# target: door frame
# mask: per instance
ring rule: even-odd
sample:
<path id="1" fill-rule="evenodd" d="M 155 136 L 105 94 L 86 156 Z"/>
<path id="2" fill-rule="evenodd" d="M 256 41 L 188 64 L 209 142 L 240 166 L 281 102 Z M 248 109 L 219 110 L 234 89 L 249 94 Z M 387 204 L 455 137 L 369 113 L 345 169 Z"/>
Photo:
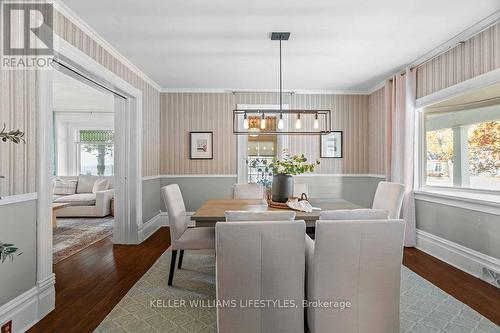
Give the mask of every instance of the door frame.
<path id="1" fill-rule="evenodd" d="M 115 96 L 115 161 L 117 161 L 115 169 L 115 200 L 117 209 L 115 217 L 113 243 L 124 244 L 135 244 L 139 243 L 138 230 L 142 222 L 142 92 L 58 36 L 54 36 L 55 58 L 60 59 L 81 74 L 101 84 L 124 97 Z M 40 296 L 45 304 L 43 308 L 43 313 L 39 313 L 39 319 L 54 309 L 54 287 L 55 279 L 52 263 L 52 227 L 51 216 L 52 192 L 51 188 L 52 170 L 53 131 L 52 116 L 53 109 L 52 92 L 52 74 L 55 69 L 37 71 L 37 108 L 39 112 L 37 119 L 37 187 L 38 196 L 37 209 L 37 284 L 44 294 Z"/>

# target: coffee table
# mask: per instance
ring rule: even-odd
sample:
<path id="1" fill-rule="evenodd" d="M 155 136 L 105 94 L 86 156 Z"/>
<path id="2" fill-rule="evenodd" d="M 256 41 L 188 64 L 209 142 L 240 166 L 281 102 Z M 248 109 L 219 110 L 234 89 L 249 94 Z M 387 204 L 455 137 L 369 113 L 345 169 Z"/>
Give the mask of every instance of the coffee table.
<path id="1" fill-rule="evenodd" d="M 52 226 L 53 228 L 57 228 L 57 224 L 56 211 L 65 207 L 70 206 L 70 204 L 68 203 L 52 203 Z"/>

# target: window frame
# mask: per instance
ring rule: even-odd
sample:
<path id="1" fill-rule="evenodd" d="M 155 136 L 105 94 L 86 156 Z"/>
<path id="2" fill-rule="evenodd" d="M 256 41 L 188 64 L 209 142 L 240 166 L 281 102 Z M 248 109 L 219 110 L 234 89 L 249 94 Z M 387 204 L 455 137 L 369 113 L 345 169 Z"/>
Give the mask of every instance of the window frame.
<path id="1" fill-rule="evenodd" d="M 420 98 L 416 100 L 415 107 L 415 157 L 414 166 L 416 171 L 414 174 L 414 193 L 416 199 L 445 204 L 462 208 L 485 212 L 500 215 L 500 190 L 482 189 L 462 187 L 450 187 L 426 185 L 426 170 L 427 166 L 426 151 L 425 108 L 443 101 L 450 99 L 468 92 L 486 87 L 500 82 L 500 68 L 479 76 Z"/>

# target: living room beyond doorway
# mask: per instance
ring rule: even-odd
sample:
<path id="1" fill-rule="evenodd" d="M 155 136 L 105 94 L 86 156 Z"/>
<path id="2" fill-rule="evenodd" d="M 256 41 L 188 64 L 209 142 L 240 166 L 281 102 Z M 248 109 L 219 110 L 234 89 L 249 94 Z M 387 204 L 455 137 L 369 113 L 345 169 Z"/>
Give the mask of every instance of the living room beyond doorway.
<path id="1" fill-rule="evenodd" d="M 53 263 L 59 262 L 98 241 L 110 236 L 113 232 L 114 214 L 114 98 L 111 93 L 58 71 L 54 71 L 53 80 L 53 139 L 54 144 L 52 189 Z"/>

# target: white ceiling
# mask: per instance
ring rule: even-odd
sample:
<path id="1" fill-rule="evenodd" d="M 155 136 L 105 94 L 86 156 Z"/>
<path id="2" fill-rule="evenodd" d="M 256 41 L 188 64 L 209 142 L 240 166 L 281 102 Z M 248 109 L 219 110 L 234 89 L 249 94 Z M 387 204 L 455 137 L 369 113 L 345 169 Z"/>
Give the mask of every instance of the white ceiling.
<path id="1" fill-rule="evenodd" d="M 283 71 L 284 89 L 305 90 L 368 90 L 399 68 L 412 61 L 496 11 L 500 9 L 500 1 L 496 0 L 313 0 L 254 0 L 193 0 L 189 1 L 159 0 L 140 1 L 132 0 L 62 0 L 65 4 L 114 47 L 162 87 L 176 89 L 276 89 L 278 85 L 278 42 L 269 40 L 270 31 L 291 31 L 290 40 L 283 43 Z"/>
<path id="2" fill-rule="evenodd" d="M 92 112 L 112 112 L 114 109 L 114 96 L 110 93 L 106 93 L 58 71 L 53 71 L 53 108 L 55 111 Z"/>

